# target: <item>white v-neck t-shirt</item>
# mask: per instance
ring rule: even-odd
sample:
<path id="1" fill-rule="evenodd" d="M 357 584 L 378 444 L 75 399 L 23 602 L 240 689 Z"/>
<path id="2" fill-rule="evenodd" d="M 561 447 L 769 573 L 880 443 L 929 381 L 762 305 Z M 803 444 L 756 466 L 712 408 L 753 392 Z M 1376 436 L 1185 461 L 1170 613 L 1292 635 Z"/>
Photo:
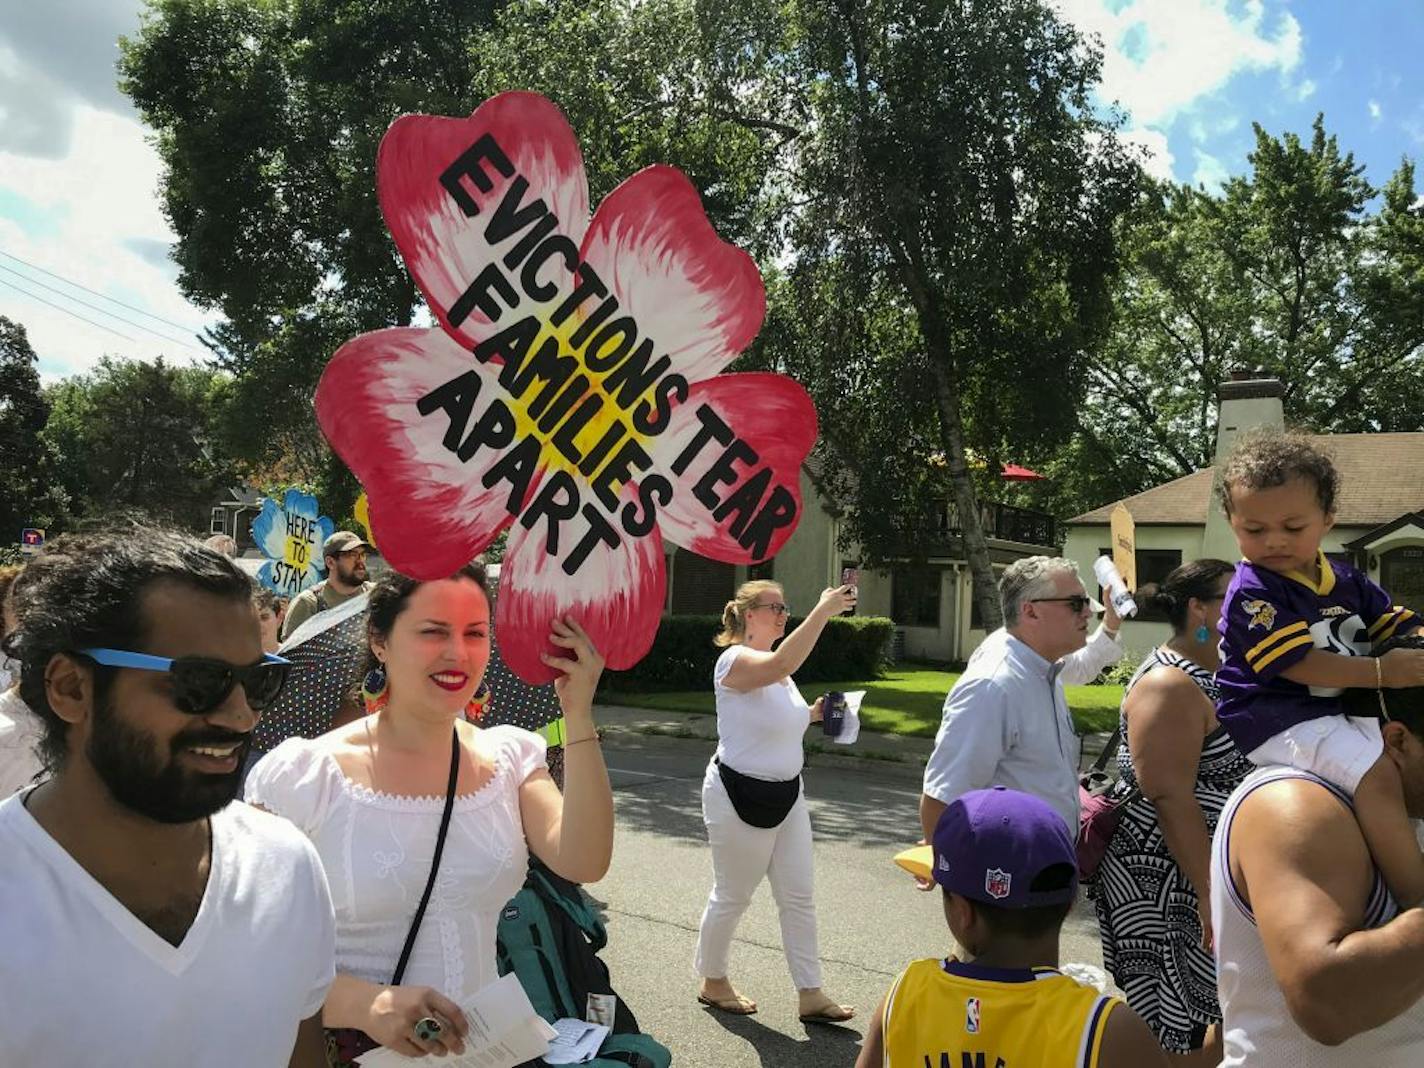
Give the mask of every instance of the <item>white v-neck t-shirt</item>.
<path id="1" fill-rule="evenodd" d="M 300 1021 L 319 1012 L 334 976 L 334 918 L 325 876 L 311 843 L 287 822 L 236 801 L 211 817 L 212 852 L 208 882 L 196 918 L 179 947 L 168 943 L 126 909 L 34 820 L 17 793 L 0 805 L 0 1065 L 57 1068 L 125 1068 L 168 1066 L 187 1068 L 282 1068 L 289 1064 Z"/>

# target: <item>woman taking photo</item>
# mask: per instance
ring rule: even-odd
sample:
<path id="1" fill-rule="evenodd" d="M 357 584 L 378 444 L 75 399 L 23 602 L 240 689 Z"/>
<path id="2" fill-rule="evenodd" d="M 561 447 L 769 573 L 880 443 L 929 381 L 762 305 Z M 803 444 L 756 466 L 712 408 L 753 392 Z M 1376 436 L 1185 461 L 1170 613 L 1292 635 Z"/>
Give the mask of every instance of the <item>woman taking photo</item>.
<path id="1" fill-rule="evenodd" d="M 1137 599 L 1165 611 L 1174 635 L 1147 657 L 1126 687 L 1121 709 L 1124 744 L 1118 755 L 1121 792 L 1140 791 L 1122 805 L 1122 816 L 1096 876 L 1094 890 L 1105 963 L 1132 1008 L 1147 1022 L 1166 1051 L 1183 1055 L 1204 1051 L 1187 1063 L 1216 1064 L 1220 1049 L 1216 1026 L 1220 1019 L 1211 943 L 1208 880 L 1211 837 L 1225 800 L 1251 769 L 1215 717 L 1218 622 L 1234 566 L 1221 560 L 1203 559 L 1181 566 L 1168 575 L 1154 593 L 1145 587 Z"/>
<path id="2" fill-rule="evenodd" d="M 545 741 L 512 725 L 479 730 L 463 714 L 474 700 L 489 658 L 491 616 L 482 564 L 475 563 L 447 580 L 421 583 L 389 571 L 378 580 L 369 598 L 369 655 L 362 695 L 369 714 L 316 739 L 290 738 L 259 762 L 248 782 L 248 801 L 290 819 L 311 838 L 325 866 L 337 916 L 337 976 L 323 1009 L 334 1064 L 343 1064 L 376 1043 L 409 1056 L 462 1051 L 467 1025 L 457 1003 L 497 979 L 495 937 L 500 912 L 524 883 L 530 852 L 569 881 L 594 882 L 605 874 L 611 858 L 613 823 L 611 790 L 592 719 L 592 700 L 603 662 L 574 620 L 554 620 L 550 642 L 566 655 L 544 654 L 544 662 L 564 674 L 555 684 L 567 723 L 565 792 L 561 795 L 545 768 Z"/>
<path id="3" fill-rule="evenodd" d="M 713 673 L 719 742 L 702 787 L 703 814 L 713 855 L 714 884 L 701 921 L 694 966 L 701 980 L 698 1002 L 731 1014 L 748 1015 L 756 1011 L 755 1002 L 736 991 L 728 978 L 730 949 L 736 926 L 762 879 L 768 877 L 777 904 L 784 951 L 798 995 L 798 1015 L 803 1022 L 838 1023 L 852 1018 L 852 1008 L 838 1004 L 822 992 L 813 892 L 812 832 L 800 778 L 803 764 L 802 738 L 809 724 L 821 721 L 821 699 L 810 708 L 790 678 L 808 657 L 829 619 L 855 606 L 856 595 L 852 585 L 826 590 L 802 624 L 783 640 L 788 613 L 782 588 L 770 580 L 745 583 L 724 610 L 722 631 L 715 640 L 727 649 L 719 658 Z"/>

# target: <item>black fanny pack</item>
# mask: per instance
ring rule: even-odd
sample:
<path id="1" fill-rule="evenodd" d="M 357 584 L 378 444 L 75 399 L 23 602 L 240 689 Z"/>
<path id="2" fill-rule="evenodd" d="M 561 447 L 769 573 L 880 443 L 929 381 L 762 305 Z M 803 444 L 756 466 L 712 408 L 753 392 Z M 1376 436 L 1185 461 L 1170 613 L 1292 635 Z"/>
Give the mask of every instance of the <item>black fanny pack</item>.
<path id="1" fill-rule="evenodd" d="M 801 794 L 801 776 L 786 781 L 771 781 L 752 778 L 736 771 L 715 757 L 721 780 L 738 817 L 749 826 L 768 829 L 780 826 Z"/>

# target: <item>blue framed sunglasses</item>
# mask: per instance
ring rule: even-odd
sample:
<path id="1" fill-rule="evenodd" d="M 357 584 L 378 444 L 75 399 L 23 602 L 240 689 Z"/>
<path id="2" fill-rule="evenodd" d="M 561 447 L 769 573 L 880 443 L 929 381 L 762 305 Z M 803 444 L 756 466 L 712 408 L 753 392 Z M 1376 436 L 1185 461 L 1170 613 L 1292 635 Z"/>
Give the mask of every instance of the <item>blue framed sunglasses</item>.
<path id="1" fill-rule="evenodd" d="M 99 664 L 108 667 L 166 672 L 171 676 L 174 703 L 179 710 L 192 715 L 208 714 L 218 708 L 239 684 L 243 686 L 248 705 L 255 712 L 262 712 L 281 692 L 292 666 L 292 661 L 267 653 L 260 662 L 241 667 L 219 659 L 196 657 L 169 658 L 110 648 L 85 648 L 77 651 Z"/>

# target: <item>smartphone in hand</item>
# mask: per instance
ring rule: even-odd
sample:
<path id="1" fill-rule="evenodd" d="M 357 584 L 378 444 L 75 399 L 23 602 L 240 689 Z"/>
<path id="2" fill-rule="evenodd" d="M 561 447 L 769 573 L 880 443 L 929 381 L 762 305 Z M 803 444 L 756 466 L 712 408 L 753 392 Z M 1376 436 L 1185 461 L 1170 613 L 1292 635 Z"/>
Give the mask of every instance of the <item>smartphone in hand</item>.
<path id="1" fill-rule="evenodd" d="M 854 593 L 858 595 L 859 568 L 854 566 L 843 567 L 841 573 L 841 586 L 851 586 Z M 842 614 L 845 615 L 855 615 L 855 605 Z"/>

